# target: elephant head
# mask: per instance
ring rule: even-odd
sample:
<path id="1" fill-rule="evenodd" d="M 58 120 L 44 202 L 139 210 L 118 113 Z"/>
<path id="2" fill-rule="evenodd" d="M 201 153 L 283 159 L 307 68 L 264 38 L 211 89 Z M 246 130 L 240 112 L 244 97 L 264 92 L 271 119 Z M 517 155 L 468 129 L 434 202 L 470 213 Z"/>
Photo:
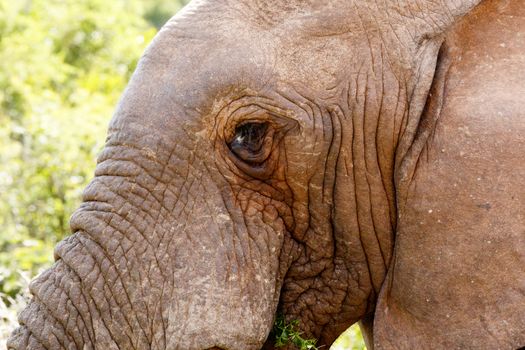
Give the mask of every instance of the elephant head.
<path id="1" fill-rule="evenodd" d="M 99 158 L 94 178 L 83 194 L 83 203 L 70 220 L 73 234 L 56 246 L 54 266 L 31 283 L 33 299 L 20 316 L 20 325 L 8 344 L 12 349 L 260 349 L 268 337 L 276 312 L 298 321 L 302 332 L 328 345 L 350 324 L 371 317 L 392 256 L 397 217 L 395 179 L 396 169 L 411 145 L 431 85 L 444 31 L 458 18 L 475 6 L 480 0 L 322 1 L 218 1 L 196 0 L 166 24 L 143 55 L 110 123 L 106 146 Z"/>

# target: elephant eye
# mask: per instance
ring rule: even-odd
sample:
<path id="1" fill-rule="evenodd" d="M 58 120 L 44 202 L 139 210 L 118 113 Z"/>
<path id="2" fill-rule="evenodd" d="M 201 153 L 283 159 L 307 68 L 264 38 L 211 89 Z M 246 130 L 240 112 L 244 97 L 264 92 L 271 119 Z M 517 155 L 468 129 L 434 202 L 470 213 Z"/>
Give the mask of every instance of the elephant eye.
<path id="1" fill-rule="evenodd" d="M 270 152 L 273 137 L 273 133 L 267 122 L 249 122 L 237 126 L 232 140 L 229 144 L 230 150 L 239 158 L 245 162 L 259 164 L 265 161 Z"/>

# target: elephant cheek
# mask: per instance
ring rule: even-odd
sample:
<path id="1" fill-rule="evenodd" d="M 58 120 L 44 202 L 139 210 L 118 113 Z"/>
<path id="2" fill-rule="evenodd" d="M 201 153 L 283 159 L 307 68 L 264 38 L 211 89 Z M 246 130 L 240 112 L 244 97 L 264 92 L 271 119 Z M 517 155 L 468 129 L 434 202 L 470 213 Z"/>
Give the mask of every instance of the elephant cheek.
<path id="1" fill-rule="evenodd" d="M 192 255 L 191 266 L 178 265 L 182 268 L 175 272 L 175 284 L 168 310 L 169 323 L 166 334 L 168 335 L 167 348 L 206 349 L 216 346 L 229 349 L 259 349 L 266 338 L 271 326 L 273 313 L 276 307 L 274 278 L 269 278 L 269 271 L 254 271 L 250 265 L 240 266 L 223 254 L 223 248 L 212 251 L 202 248 L 201 250 L 189 251 L 187 255 Z M 190 258 L 185 254 L 180 257 Z M 223 244 L 217 243 L 218 248 Z M 219 259 L 223 263 L 216 263 Z"/>
<path id="2" fill-rule="evenodd" d="M 272 308 L 271 303 L 264 298 L 254 301 L 240 295 L 231 289 L 225 290 L 214 286 L 194 294 L 189 300 L 185 300 L 183 304 L 175 303 L 169 309 L 170 319 L 175 320 L 180 317 L 185 317 L 184 323 L 174 322 L 169 324 L 167 331 L 169 337 L 166 348 L 206 349 L 216 346 L 229 349 L 259 349 L 267 336 L 272 318 L 268 311 Z M 212 292 L 221 296 L 214 297 L 208 294 Z M 225 299 L 224 296 L 229 294 L 229 298 Z"/>

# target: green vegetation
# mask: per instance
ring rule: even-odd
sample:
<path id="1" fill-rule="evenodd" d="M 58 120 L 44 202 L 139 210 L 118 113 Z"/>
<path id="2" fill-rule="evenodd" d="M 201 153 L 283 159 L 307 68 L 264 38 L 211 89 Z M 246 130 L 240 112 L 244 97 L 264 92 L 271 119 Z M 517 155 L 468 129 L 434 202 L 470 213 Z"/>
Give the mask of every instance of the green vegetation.
<path id="1" fill-rule="evenodd" d="M 53 245 L 69 233 L 68 222 L 73 210 L 79 205 L 82 191 L 93 174 L 96 156 L 103 144 L 109 118 L 141 54 L 161 24 L 183 5 L 183 1 L 165 0 L 17 0 L 0 0 L 0 345 L 15 324 L 17 311 L 21 309 L 25 302 L 23 294 L 30 279 L 53 262 Z"/>
<path id="2" fill-rule="evenodd" d="M 0 0 L 0 191 L 2 198 L 0 205 L 0 291 L 14 298 L 20 291 L 18 271 L 28 271 L 31 277 L 52 261 L 52 247 L 67 234 L 69 217 L 79 203 L 82 190 L 92 176 L 96 157 L 103 144 L 106 127 L 115 105 L 146 45 L 156 33 L 156 29 L 142 15 L 151 11 L 139 1 L 70 0 L 66 1 L 28 0 L 24 1 Z"/>
<path id="3" fill-rule="evenodd" d="M 298 350 L 318 350 L 315 339 L 306 339 L 302 338 L 301 333 L 297 331 L 297 327 L 299 323 L 298 319 L 287 323 L 283 316 L 278 316 L 275 321 L 273 331 L 275 338 L 275 347 L 283 347 L 292 344 L 296 346 Z"/>
<path id="4" fill-rule="evenodd" d="M 294 345 L 299 350 L 319 350 L 320 348 L 316 346 L 316 339 L 304 339 L 301 334 L 297 329 L 299 322 L 297 319 L 287 323 L 283 316 L 279 315 L 276 319 L 272 331 L 276 347 L 283 347 L 289 345 Z M 356 324 L 343 333 L 334 343 L 330 349 L 333 350 L 366 350 L 361 332 L 357 324 Z"/>
<path id="5" fill-rule="evenodd" d="M 24 305 L 28 281 L 53 262 L 53 246 L 69 232 L 69 218 L 80 202 L 82 191 L 93 175 L 96 157 L 103 146 L 107 125 L 117 102 L 141 54 L 160 26 L 188 0 L 0 0 L 0 348 L 16 321 L 16 314 Z"/>

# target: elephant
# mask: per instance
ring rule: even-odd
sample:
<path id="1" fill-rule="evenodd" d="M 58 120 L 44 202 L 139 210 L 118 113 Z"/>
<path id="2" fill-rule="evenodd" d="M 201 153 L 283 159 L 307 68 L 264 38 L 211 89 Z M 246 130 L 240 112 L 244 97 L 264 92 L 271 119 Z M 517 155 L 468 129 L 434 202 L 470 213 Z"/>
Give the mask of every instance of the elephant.
<path id="1" fill-rule="evenodd" d="M 31 283 L 32 300 L 19 317 L 20 325 L 8 341 L 8 349 L 274 349 L 270 334 L 276 314 L 298 322 L 299 331 L 327 347 L 349 326 L 359 321 L 369 349 L 515 349 L 525 345 L 525 62 L 525 8 L 520 0 L 195 0 L 171 19 L 159 32 L 141 58 L 110 123 L 105 146 L 98 159 L 94 178 L 83 193 L 83 202 L 70 220 L 72 235 L 55 246 L 55 264 Z"/>

